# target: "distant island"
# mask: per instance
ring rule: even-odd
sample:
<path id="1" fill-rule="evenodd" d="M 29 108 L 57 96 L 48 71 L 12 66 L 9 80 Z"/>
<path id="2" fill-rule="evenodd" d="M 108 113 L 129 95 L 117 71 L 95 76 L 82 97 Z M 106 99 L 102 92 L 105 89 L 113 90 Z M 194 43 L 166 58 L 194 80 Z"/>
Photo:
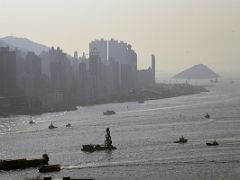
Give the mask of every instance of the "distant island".
<path id="1" fill-rule="evenodd" d="M 179 73 L 172 78 L 177 79 L 210 79 L 214 78 L 215 79 L 221 77 L 218 74 L 211 69 L 205 65 L 201 64 L 198 64 Z"/>

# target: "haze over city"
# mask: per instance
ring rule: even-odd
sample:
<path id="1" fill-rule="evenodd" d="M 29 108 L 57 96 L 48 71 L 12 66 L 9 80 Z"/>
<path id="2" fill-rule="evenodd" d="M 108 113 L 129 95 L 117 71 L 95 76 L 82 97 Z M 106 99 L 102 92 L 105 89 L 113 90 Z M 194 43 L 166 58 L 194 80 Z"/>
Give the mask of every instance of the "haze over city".
<path id="1" fill-rule="evenodd" d="M 240 0 L 0 0 L 0 180 L 142 180 L 179 180 L 240 180 L 240 175 L 240 52 Z"/>
<path id="2" fill-rule="evenodd" d="M 240 1 L 234 0 L 206 0 L 202 1 L 190 0 L 130 0 L 132 1 L 123 0 L 119 1 L 115 0 L 50 0 L 0 0 L 0 16 L 1 28 L 0 37 L 12 35 L 19 37 L 25 37 L 48 46 L 60 46 L 63 50 L 72 55 L 76 49 L 80 54 L 83 52 L 88 52 L 88 45 L 91 40 L 103 38 L 108 39 L 114 38 L 131 43 L 138 56 L 138 67 L 145 68 L 149 66 L 150 54 L 154 53 L 157 58 L 157 62 L 156 67 L 158 74 L 167 74 L 172 75 L 190 66 L 201 63 L 208 65 L 220 74 L 237 74 L 239 65 L 240 53 L 239 55 L 240 39 L 240 26 L 239 22 L 240 12 Z"/>

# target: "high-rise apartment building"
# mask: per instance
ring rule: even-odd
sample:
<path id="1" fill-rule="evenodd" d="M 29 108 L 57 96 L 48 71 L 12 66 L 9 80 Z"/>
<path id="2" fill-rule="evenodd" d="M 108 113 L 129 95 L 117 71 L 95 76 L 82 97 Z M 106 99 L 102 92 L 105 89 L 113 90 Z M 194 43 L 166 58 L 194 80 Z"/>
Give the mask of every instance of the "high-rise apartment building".
<path id="1" fill-rule="evenodd" d="M 9 48 L 5 47 L 0 47 L 0 96 L 10 97 L 16 95 L 16 54 L 14 51 L 10 51 Z"/>

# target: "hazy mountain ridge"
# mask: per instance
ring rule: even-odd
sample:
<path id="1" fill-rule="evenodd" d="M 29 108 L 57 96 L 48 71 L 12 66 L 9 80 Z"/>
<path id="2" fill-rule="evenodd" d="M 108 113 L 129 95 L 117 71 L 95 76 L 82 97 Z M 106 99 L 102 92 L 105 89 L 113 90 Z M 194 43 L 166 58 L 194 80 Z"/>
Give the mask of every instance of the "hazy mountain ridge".
<path id="1" fill-rule="evenodd" d="M 46 46 L 33 41 L 26 38 L 21 38 L 12 36 L 8 36 L 6 37 L 0 38 L 0 46 L 8 46 L 12 49 L 14 49 L 16 48 L 20 50 L 25 52 L 26 54 L 29 51 L 35 52 L 38 56 L 42 51 L 48 51 L 49 49 L 50 48 Z"/>
<path id="2" fill-rule="evenodd" d="M 192 66 L 192 67 L 185 70 L 179 73 L 172 78 L 176 79 L 205 79 L 216 78 L 221 77 L 218 74 L 205 65 L 201 64 L 197 64 L 199 65 Z"/>

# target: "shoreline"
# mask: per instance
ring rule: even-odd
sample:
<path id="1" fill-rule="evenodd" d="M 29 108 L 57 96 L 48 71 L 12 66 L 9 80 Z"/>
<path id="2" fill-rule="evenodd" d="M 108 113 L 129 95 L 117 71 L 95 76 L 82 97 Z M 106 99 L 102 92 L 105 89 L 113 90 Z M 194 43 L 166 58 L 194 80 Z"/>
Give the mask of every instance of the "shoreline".
<path id="1" fill-rule="evenodd" d="M 138 101 L 143 101 L 154 100 L 164 99 L 189 95 L 199 94 L 203 92 L 210 92 L 204 87 L 206 86 L 200 86 L 185 84 L 156 84 L 156 85 L 149 87 L 145 88 L 142 90 L 133 94 L 125 94 L 119 95 L 119 94 L 106 97 L 91 99 L 87 99 L 83 100 L 80 102 L 73 105 L 61 105 L 57 106 L 36 108 L 31 112 L 29 110 L 25 110 L 18 112 L 1 112 L 0 114 L 0 118 L 6 118 L 17 115 L 30 115 L 32 116 L 39 115 L 47 113 L 59 112 L 68 111 L 75 111 L 79 108 L 76 107 L 82 106 L 82 107 L 98 105 L 104 104 L 115 103 L 137 102 L 142 103 Z"/>

